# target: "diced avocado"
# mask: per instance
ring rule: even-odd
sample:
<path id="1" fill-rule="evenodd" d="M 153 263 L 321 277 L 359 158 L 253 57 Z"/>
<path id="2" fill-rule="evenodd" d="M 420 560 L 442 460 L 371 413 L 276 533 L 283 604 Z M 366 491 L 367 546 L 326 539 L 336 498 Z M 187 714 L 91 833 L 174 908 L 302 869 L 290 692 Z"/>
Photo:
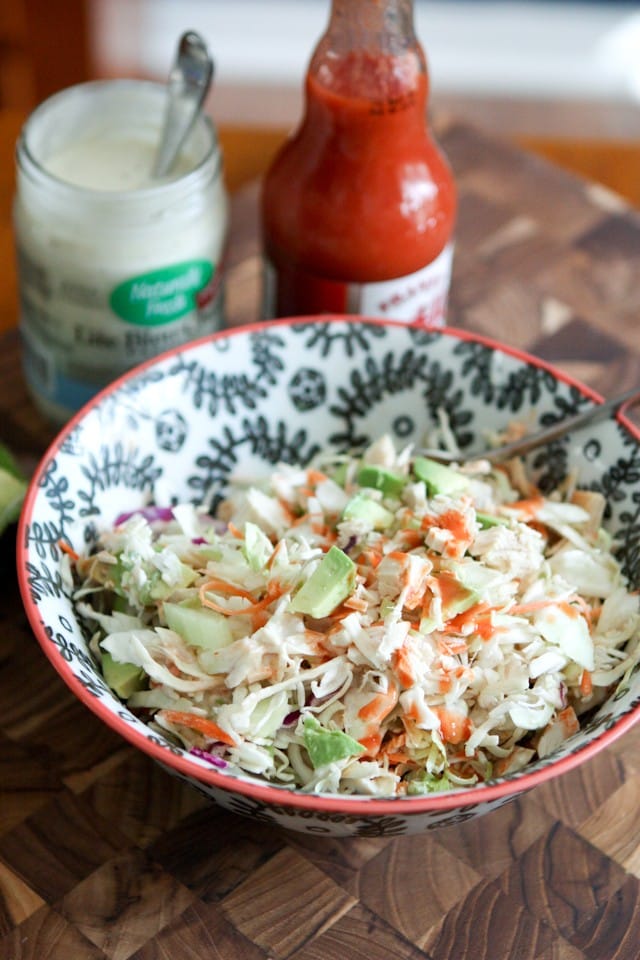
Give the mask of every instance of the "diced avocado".
<path id="1" fill-rule="evenodd" d="M 430 495 L 443 494 L 451 494 L 468 486 L 469 481 L 467 477 L 453 469 L 432 459 L 417 456 L 413 464 L 413 472 L 416 478 L 424 482 Z"/>
<path id="2" fill-rule="evenodd" d="M 373 529 L 380 530 L 387 529 L 393 521 L 394 515 L 381 504 L 362 493 L 358 493 L 347 502 L 342 515 L 343 519 L 350 519 L 361 520 Z"/>
<path id="3" fill-rule="evenodd" d="M 326 730 L 315 717 L 307 716 L 304 721 L 304 743 L 313 767 L 317 769 L 327 764 L 358 755 L 364 752 L 364 747 L 350 736 L 339 730 Z"/>
<path id="4" fill-rule="evenodd" d="M 476 518 L 480 526 L 484 529 L 502 525 L 502 526 L 509 525 L 509 519 L 499 516 L 491 515 L 476 511 Z"/>
<path id="5" fill-rule="evenodd" d="M 475 590 L 462 584 L 453 574 L 446 570 L 440 572 L 437 578 L 440 586 L 442 603 L 441 610 L 442 621 L 446 622 L 465 612 L 477 604 L 480 600 L 480 594 Z M 439 627 L 438 619 L 427 611 L 421 618 L 419 626 L 419 632 L 424 635 L 431 633 Z"/>
<path id="6" fill-rule="evenodd" d="M 163 606 L 164 612 L 169 628 L 179 634 L 189 645 L 206 650 L 213 650 L 222 648 L 233 642 L 233 636 L 229 625 L 224 615 L 187 601 L 180 603 L 165 602 Z"/>
<path id="7" fill-rule="evenodd" d="M 442 612 L 445 620 L 450 619 L 466 611 L 479 602 L 480 596 L 476 589 L 461 582 L 451 571 L 443 570 L 438 574 L 437 579 L 442 599 Z"/>
<path id="8" fill-rule="evenodd" d="M 108 651 L 102 649 L 102 672 L 107 685 L 121 698 L 125 700 L 135 692 L 145 688 L 147 680 L 144 670 L 135 664 L 116 661 Z"/>
<path id="9" fill-rule="evenodd" d="M 503 575 L 499 570 L 489 567 L 478 561 L 466 557 L 461 560 L 447 559 L 442 560 L 442 567 L 457 579 L 463 586 L 479 595 L 485 596 L 491 592 L 495 586 L 502 581 Z"/>
<path id="10" fill-rule="evenodd" d="M 244 526 L 244 540 L 243 553 L 251 569 L 257 571 L 263 569 L 273 553 L 273 545 L 269 539 L 259 526 L 247 520 Z"/>
<path id="11" fill-rule="evenodd" d="M 405 477 L 392 471 L 377 465 L 369 464 L 365 464 L 359 470 L 356 477 L 356 481 L 360 486 L 380 490 L 384 496 L 397 497 L 404 488 L 407 482 Z"/>
<path id="12" fill-rule="evenodd" d="M 348 464 L 344 462 L 336 465 L 330 474 L 331 478 L 340 486 L 344 488 L 346 484 L 348 472 Z"/>
<path id="13" fill-rule="evenodd" d="M 306 614 L 318 619 L 328 616 L 344 600 L 353 592 L 355 579 L 356 567 L 352 560 L 339 548 L 332 546 L 324 556 L 319 565 L 294 596 L 289 606 L 290 611 Z"/>

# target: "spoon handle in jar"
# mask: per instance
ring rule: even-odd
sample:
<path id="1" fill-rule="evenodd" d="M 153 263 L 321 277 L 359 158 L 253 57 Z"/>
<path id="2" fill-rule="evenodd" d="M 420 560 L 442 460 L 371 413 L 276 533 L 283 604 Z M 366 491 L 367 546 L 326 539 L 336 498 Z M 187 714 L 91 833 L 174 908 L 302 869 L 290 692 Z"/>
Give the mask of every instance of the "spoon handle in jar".
<path id="1" fill-rule="evenodd" d="M 182 35 L 168 81 L 168 98 L 161 140 L 156 157 L 153 172 L 155 178 L 166 176 L 171 170 L 182 146 L 194 124 L 209 90 L 213 74 L 213 63 L 203 39 L 196 32 L 190 31 Z"/>

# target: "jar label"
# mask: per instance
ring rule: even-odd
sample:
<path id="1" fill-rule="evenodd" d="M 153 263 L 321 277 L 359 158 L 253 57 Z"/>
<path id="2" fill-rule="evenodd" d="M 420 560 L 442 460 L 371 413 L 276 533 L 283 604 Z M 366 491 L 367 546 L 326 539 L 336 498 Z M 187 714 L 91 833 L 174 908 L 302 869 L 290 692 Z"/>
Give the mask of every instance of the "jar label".
<path id="1" fill-rule="evenodd" d="M 21 303 L 20 318 L 25 376 L 32 393 L 43 408 L 56 420 L 62 420 L 87 401 L 102 387 L 133 366 L 158 354 L 220 329 L 224 320 L 223 265 L 204 259 L 189 260 L 125 279 L 105 269 L 84 270 L 59 267 L 53 270 L 18 246 Z"/>
<path id="2" fill-rule="evenodd" d="M 112 292 L 110 298 L 110 305 L 115 314 L 128 323 L 143 326 L 158 326 L 178 319 L 196 308 L 198 294 L 211 280 L 213 273 L 213 265 L 207 260 L 191 260 L 136 276 L 118 285 Z"/>
<path id="3" fill-rule="evenodd" d="M 263 317 L 268 318 L 280 316 L 329 312 L 378 317 L 407 324 L 440 326 L 444 324 L 450 283 L 454 248 L 450 242 L 434 261 L 414 273 L 390 280 L 365 284 L 335 282 L 301 270 L 296 266 L 279 270 L 271 261 L 265 260 L 263 298 Z"/>

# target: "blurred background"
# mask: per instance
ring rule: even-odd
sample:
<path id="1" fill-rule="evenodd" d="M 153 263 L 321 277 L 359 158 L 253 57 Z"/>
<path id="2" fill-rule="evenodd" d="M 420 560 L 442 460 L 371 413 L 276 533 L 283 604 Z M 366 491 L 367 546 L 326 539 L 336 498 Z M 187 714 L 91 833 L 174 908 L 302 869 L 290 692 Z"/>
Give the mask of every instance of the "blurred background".
<path id="1" fill-rule="evenodd" d="M 417 33 L 428 55 L 432 85 L 431 106 L 433 114 L 454 114 L 542 153 L 551 159 L 614 187 L 640 205 L 640 95 L 640 3 L 619 0 L 568 2 L 556 0 L 415 0 Z M 253 177 L 258 167 L 247 149 L 237 160 L 238 132 L 251 125 L 254 149 L 264 158 L 296 120 L 301 110 L 301 82 L 311 51 L 326 23 L 330 0 L 6 0 L 0 6 L 0 104 L 26 110 L 57 89 L 85 79 L 115 76 L 141 76 L 165 80 L 179 34 L 190 27 L 204 34 L 216 61 L 216 80 L 209 107 L 222 131 L 224 148 L 234 155 L 232 188 Z M 611 150 L 615 147 L 621 163 L 611 164 Z"/>

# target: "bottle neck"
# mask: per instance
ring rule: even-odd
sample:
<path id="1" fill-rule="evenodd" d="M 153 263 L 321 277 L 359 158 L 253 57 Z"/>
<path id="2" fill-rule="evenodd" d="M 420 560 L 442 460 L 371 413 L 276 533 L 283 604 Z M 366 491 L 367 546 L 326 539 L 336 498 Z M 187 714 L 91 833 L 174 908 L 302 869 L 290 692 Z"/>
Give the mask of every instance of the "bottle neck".
<path id="1" fill-rule="evenodd" d="M 330 42 L 333 52 L 347 52 L 359 49 L 375 50 L 393 56 L 399 56 L 416 43 L 413 18 L 413 0 L 332 0 L 329 23 L 324 37 Z"/>
<path id="2" fill-rule="evenodd" d="M 413 22 L 413 0 L 332 0 L 329 23 L 314 52 L 308 70 L 308 79 L 331 95 L 366 100 L 385 114 L 393 110 L 395 105 L 404 110 L 410 100 L 417 113 L 424 113 L 428 92 L 428 76 L 424 52 L 416 37 Z"/>

